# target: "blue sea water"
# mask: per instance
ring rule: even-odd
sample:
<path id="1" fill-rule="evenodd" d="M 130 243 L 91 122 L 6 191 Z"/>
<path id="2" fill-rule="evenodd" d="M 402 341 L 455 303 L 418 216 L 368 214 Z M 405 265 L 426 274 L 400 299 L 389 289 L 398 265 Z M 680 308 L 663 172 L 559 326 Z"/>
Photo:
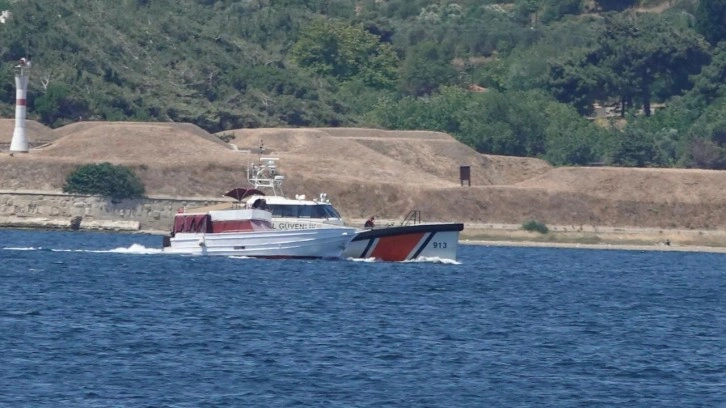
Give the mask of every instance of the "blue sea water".
<path id="1" fill-rule="evenodd" d="M 0 407 L 571 407 L 726 407 L 726 254 L 461 246 L 459 263 L 416 262 L 401 263 L 235 259 L 174 256 L 159 254 L 160 236 L 121 234 L 0 230 Z"/>

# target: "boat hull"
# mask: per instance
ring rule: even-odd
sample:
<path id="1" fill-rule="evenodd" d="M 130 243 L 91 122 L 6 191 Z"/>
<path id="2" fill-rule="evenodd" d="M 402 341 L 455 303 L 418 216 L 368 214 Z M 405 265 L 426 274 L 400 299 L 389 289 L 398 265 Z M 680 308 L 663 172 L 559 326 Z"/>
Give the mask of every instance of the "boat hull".
<path id="1" fill-rule="evenodd" d="M 215 256 L 242 256 L 260 258 L 336 259 L 342 257 L 342 252 L 347 244 L 355 236 L 355 229 L 335 227 L 305 230 L 296 230 L 284 231 L 276 230 L 253 232 L 193 233 L 179 233 L 169 239 L 169 245 L 163 249 L 164 253 Z"/>
<path id="2" fill-rule="evenodd" d="M 384 261 L 404 261 L 422 258 L 435 258 L 451 260 L 457 260 L 459 235 L 463 228 L 463 224 L 457 223 L 436 223 L 434 224 L 419 224 L 407 226 L 393 226 L 359 231 L 348 244 L 343 252 L 343 258 L 373 258 Z"/>

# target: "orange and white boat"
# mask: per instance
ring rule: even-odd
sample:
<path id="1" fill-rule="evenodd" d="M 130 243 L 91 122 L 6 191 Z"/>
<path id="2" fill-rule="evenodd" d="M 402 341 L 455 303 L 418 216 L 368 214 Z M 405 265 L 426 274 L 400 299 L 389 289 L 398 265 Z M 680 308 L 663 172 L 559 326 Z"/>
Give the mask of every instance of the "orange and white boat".
<path id="1" fill-rule="evenodd" d="M 420 223 L 420 211 L 413 210 L 404 220 L 401 225 L 393 226 L 375 227 L 358 231 L 351 241 L 347 244 L 342 256 L 346 258 L 373 258 L 385 261 L 402 261 L 420 259 L 440 259 L 457 260 L 459 236 L 464 227 L 463 223 Z"/>

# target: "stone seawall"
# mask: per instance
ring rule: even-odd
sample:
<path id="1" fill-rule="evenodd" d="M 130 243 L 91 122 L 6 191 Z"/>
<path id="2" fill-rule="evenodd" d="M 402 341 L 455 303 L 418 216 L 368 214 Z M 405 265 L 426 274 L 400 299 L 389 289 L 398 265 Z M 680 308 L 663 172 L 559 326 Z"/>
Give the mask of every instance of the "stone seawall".
<path id="1" fill-rule="evenodd" d="M 223 202 L 223 199 L 207 198 L 183 198 L 154 196 L 142 199 L 124 200 L 115 202 L 110 199 L 94 196 L 42 191 L 0 191 L 0 227 L 73 229 L 125 231 L 147 231 L 160 232 L 169 230 L 174 214 L 182 207 L 192 208 L 205 206 Z"/>

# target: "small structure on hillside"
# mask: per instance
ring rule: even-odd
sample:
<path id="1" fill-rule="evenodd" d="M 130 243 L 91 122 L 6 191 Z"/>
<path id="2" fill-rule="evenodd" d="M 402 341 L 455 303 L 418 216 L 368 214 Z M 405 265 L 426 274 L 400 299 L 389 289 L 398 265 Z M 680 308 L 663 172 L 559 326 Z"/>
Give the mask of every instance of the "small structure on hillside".
<path id="1" fill-rule="evenodd" d="M 460 178 L 461 186 L 465 186 L 464 185 L 465 180 L 468 184 L 468 186 L 471 186 L 470 173 L 470 166 L 460 166 Z"/>

